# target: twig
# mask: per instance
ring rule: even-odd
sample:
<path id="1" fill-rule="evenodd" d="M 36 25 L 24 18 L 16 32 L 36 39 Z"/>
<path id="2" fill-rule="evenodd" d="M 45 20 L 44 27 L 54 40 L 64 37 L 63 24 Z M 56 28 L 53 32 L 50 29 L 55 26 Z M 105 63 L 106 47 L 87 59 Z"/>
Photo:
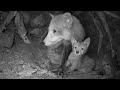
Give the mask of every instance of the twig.
<path id="1" fill-rule="evenodd" d="M 108 11 L 102 11 L 105 13 L 108 15 L 109 15 L 115 18 L 120 19 L 120 17 L 119 16 L 112 13 Z"/>
<path id="2" fill-rule="evenodd" d="M 106 21 L 105 20 L 104 14 L 102 12 L 98 12 L 98 15 L 102 21 L 106 31 L 108 35 L 110 41 L 110 45 L 112 52 L 112 57 L 114 57 L 115 51 L 113 50 L 112 43 L 112 38 L 110 34 L 108 25 Z"/>
<path id="3" fill-rule="evenodd" d="M 101 45 L 103 37 L 102 33 L 100 29 L 97 24 L 99 22 L 95 19 L 94 19 L 93 15 L 89 13 L 89 14 L 93 19 L 93 21 L 96 26 L 97 30 L 98 30 L 100 35 L 99 39 L 98 50 L 97 52 L 98 54 L 101 48 Z"/>
<path id="4" fill-rule="evenodd" d="M 18 27 L 18 32 L 21 37 L 24 41 L 26 43 L 30 43 L 30 42 L 27 36 L 26 35 L 27 32 L 25 28 L 23 23 L 23 19 L 21 17 L 19 13 L 17 13 L 15 18 L 15 22 L 17 29 Z"/>
<path id="5" fill-rule="evenodd" d="M 17 12 L 18 11 L 10 11 L 7 17 L 3 23 L 0 27 L 0 33 L 4 31 L 2 30 L 5 30 L 7 25 L 9 25 L 12 20 L 15 16 Z"/>

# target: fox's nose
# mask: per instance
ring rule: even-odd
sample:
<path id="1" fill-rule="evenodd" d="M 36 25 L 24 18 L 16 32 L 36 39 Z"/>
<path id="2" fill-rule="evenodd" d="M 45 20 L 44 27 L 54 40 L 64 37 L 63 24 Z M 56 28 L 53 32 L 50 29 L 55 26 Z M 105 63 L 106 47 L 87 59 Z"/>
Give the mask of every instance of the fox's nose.
<path id="1" fill-rule="evenodd" d="M 48 46 L 52 44 L 48 37 L 46 37 L 43 42 L 44 42 L 45 46 Z"/>
<path id="2" fill-rule="evenodd" d="M 47 44 L 46 37 L 43 42 L 44 42 L 45 46 Z"/>
<path id="3" fill-rule="evenodd" d="M 44 43 L 45 46 L 49 46 L 50 44 L 51 43 L 45 40 Z"/>

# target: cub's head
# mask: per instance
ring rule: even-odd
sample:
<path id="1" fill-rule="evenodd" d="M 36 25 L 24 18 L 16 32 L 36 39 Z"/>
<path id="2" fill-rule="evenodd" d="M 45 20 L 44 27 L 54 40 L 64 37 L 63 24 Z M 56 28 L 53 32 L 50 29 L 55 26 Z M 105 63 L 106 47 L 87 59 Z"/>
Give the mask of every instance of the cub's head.
<path id="1" fill-rule="evenodd" d="M 51 15 L 52 17 L 52 19 L 48 28 L 48 33 L 45 39 L 44 38 L 44 42 L 46 46 L 50 46 L 55 44 L 64 39 L 66 40 L 70 40 L 69 39 L 71 35 L 70 34 L 70 30 L 69 30 L 71 26 L 73 21 L 70 13 L 64 13 L 66 14 L 62 14 L 55 16 Z"/>
<path id="2" fill-rule="evenodd" d="M 73 50 L 74 54 L 80 56 L 78 55 L 82 55 L 85 54 L 90 44 L 90 38 L 85 39 L 84 41 L 80 43 L 81 42 L 77 42 L 73 37 L 72 42 Z"/>

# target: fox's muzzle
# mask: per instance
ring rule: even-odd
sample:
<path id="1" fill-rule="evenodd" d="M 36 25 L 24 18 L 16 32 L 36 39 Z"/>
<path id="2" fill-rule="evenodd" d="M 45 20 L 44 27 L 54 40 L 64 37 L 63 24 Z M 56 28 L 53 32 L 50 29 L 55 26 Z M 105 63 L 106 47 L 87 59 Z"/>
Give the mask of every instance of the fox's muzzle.
<path id="1" fill-rule="evenodd" d="M 50 31 L 46 37 L 43 42 L 44 42 L 46 46 L 51 46 L 62 40 L 62 37 L 53 35 L 52 31 L 51 33 Z"/>

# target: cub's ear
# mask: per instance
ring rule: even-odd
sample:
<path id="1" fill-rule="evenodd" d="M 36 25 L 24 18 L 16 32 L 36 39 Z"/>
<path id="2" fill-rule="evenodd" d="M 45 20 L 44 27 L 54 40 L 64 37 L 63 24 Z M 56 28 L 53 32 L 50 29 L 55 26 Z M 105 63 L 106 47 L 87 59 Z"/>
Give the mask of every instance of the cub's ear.
<path id="1" fill-rule="evenodd" d="M 75 46 L 73 45 L 77 43 L 77 42 L 73 36 L 71 39 L 71 40 L 72 45 Z"/>
<path id="2" fill-rule="evenodd" d="M 71 26 L 71 25 L 73 21 L 72 15 L 69 13 L 64 13 L 63 16 L 63 21 L 65 24 L 65 26 Z"/>
<path id="3" fill-rule="evenodd" d="M 87 46 L 85 47 L 89 47 L 90 43 L 90 38 L 86 38 L 88 39 L 85 39 L 83 43 L 85 43 L 83 44 Z"/>

